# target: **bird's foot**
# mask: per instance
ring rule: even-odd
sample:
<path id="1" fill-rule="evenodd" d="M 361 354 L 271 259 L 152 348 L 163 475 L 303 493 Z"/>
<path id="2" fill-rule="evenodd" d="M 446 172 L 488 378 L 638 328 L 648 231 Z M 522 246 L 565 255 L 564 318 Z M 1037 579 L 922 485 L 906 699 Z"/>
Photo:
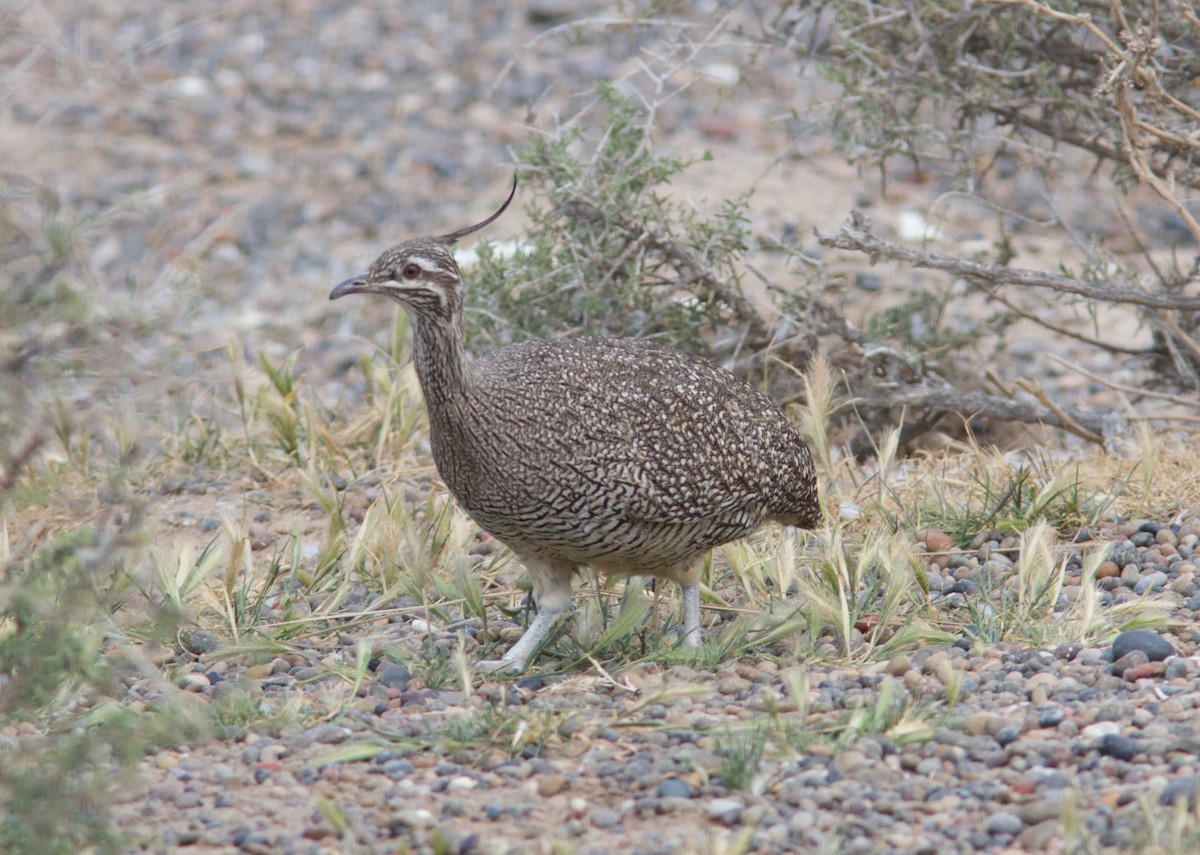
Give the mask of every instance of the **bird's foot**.
<path id="1" fill-rule="evenodd" d="M 497 660 L 483 660 L 475 665 L 477 670 L 488 673 L 520 673 L 525 669 L 549 634 L 557 620 L 565 613 L 565 609 L 548 610 L 540 609 L 523 635 L 507 652 L 503 657 Z"/>
<path id="2" fill-rule="evenodd" d="M 475 663 L 475 669 L 480 672 L 485 673 L 508 673 L 513 674 L 520 673 L 525 667 L 526 663 L 510 661 L 504 658 L 491 660 L 481 660 Z"/>

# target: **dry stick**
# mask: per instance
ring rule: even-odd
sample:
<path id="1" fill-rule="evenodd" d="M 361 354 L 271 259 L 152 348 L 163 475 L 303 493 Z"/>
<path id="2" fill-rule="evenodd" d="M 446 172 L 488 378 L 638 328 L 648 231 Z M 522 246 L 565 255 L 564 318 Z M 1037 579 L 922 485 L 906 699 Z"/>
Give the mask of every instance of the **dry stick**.
<path id="1" fill-rule="evenodd" d="M 1050 398 L 1043 388 L 1037 386 L 1027 379 L 1021 378 L 1016 381 L 1018 386 L 1033 396 L 1062 420 L 1066 429 L 1080 437 L 1099 444 L 1103 444 L 1103 436 L 1095 434 L 1083 427 Z"/>
<path id="2" fill-rule="evenodd" d="M 1172 335 L 1187 349 L 1191 352 L 1193 359 L 1200 360 L 1200 347 L 1179 325 L 1174 319 L 1162 312 L 1158 312 L 1157 317 L 1160 322 L 1165 325 Z"/>
<path id="3" fill-rule="evenodd" d="M 1145 349 L 1129 347 L 1113 343 L 1103 342 L 1099 340 L 1043 319 L 1023 309 L 1005 297 L 998 291 L 985 284 L 980 283 L 980 287 L 991 297 L 1004 305 L 1016 314 L 1058 334 L 1075 339 L 1084 343 L 1101 349 L 1133 355 L 1146 355 L 1150 352 Z"/>
<path id="4" fill-rule="evenodd" d="M 1125 418 L 1116 412 L 1098 413 L 1058 407 L 1053 409 L 1033 401 L 1001 398 L 979 391 L 965 392 L 950 386 L 937 387 L 882 385 L 859 398 L 860 402 L 881 407 L 894 407 L 901 406 L 978 415 L 1002 420 L 1044 424 L 1074 433 L 1090 441 L 1102 443 L 1105 438 L 1125 433 L 1127 427 Z"/>
<path id="5" fill-rule="evenodd" d="M 874 263 L 881 258 L 902 261 L 914 267 L 941 270 L 971 280 L 1003 285 L 1043 288 L 1105 302 L 1129 303 L 1153 308 L 1175 310 L 1200 310 L 1200 297 L 1148 292 L 1129 288 L 1097 285 L 1071 277 L 997 265 L 983 264 L 954 257 L 916 250 L 881 239 L 872 232 L 869 218 L 855 209 L 836 235 L 815 232 L 821 246 L 867 254 Z"/>
<path id="6" fill-rule="evenodd" d="M 1200 225 L 1176 194 L 1150 169 L 1137 130 L 1138 125 L 1137 118 L 1126 92 L 1126 82 L 1116 88 L 1116 104 L 1120 117 L 1124 141 L 1130 165 L 1141 182 L 1148 185 L 1162 200 L 1168 204 L 1185 223 L 1194 237 L 1200 240 Z M 1200 347 L 1178 324 L 1173 318 L 1161 311 L 1156 313 L 1159 320 L 1182 346 L 1191 352 L 1193 359 L 1200 359 Z"/>
<path id="7" fill-rule="evenodd" d="M 1119 115 L 1127 160 L 1140 182 L 1149 186 L 1182 220 L 1196 239 L 1200 241 L 1200 225 L 1183 203 L 1150 167 L 1145 154 L 1145 147 L 1141 142 L 1138 130 L 1139 122 L 1132 105 L 1126 95 L 1127 82 L 1123 82 L 1115 87 L 1115 105 Z M 1174 177 L 1169 172 L 1167 176 L 1174 184 Z M 1174 308 L 1169 306 L 1158 306 L 1158 308 Z"/>
<path id="8" fill-rule="evenodd" d="M 1177 9 L 1183 18 L 1189 22 L 1194 30 L 1200 33 L 1200 19 L 1191 7 L 1190 3 L 1179 0 L 1171 0 L 1171 5 Z"/>
<path id="9" fill-rule="evenodd" d="M 1090 371 L 1079 365 L 1047 352 L 1046 357 L 1052 361 L 1071 371 L 1075 372 L 1111 389 L 1138 396 L 1162 400 L 1181 405 L 1194 408 L 1200 407 L 1200 401 L 1194 397 L 1187 397 L 1131 386 L 1102 376 Z"/>

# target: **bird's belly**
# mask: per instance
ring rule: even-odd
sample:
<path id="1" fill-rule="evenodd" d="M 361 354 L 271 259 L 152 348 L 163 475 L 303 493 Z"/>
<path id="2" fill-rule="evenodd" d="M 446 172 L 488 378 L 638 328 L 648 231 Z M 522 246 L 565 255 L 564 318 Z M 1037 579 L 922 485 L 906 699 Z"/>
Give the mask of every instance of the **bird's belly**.
<path id="1" fill-rule="evenodd" d="M 673 580 L 685 566 L 714 547 L 748 535 L 762 522 L 763 514 L 747 510 L 723 518 L 680 523 L 640 521 L 614 512 L 585 514 L 555 512 L 545 509 L 518 514 L 510 508 L 494 511 L 484 508 L 466 508 L 480 526 L 521 556 L 528 554 L 590 566 L 606 574 L 659 576 Z"/>

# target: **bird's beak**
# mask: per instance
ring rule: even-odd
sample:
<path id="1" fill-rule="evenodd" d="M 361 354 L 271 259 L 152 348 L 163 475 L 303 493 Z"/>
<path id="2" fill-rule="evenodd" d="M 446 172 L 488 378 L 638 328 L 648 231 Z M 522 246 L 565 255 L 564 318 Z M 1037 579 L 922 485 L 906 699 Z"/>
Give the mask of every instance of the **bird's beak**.
<path id="1" fill-rule="evenodd" d="M 329 296 L 330 301 L 350 294 L 361 293 L 365 292 L 369 290 L 369 286 L 365 276 L 360 275 L 342 282 L 333 289 Z"/>

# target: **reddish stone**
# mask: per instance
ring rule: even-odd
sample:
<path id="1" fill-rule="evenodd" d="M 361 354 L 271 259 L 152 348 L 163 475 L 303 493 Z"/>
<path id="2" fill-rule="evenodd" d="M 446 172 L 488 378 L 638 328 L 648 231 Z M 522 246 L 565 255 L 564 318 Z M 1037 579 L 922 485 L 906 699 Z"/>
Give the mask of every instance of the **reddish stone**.
<path id="1" fill-rule="evenodd" d="M 1126 680 L 1132 682 L 1142 679 L 1158 678 L 1164 676 L 1166 669 L 1166 663 L 1162 661 L 1156 661 L 1134 666 L 1124 671 L 1123 676 Z"/>
<path id="2" fill-rule="evenodd" d="M 923 529 L 917 533 L 916 537 L 919 543 L 923 544 L 929 552 L 944 552 L 953 548 L 954 542 L 952 538 L 947 534 L 941 531 L 934 529 Z"/>

